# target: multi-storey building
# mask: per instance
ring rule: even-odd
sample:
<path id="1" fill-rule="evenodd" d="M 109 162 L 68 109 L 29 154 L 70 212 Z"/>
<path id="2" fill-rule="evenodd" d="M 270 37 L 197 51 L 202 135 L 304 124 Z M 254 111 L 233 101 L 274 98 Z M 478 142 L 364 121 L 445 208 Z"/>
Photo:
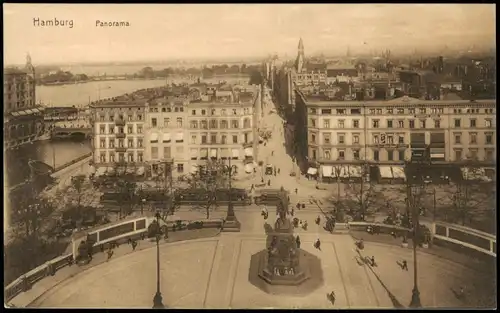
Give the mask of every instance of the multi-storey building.
<path id="1" fill-rule="evenodd" d="M 259 112 L 260 92 L 241 91 L 237 93 L 233 91 L 224 93 L 216 91 L 213 96 L 195 101 L 191 101 L 187 106 L 187 127 L 189 134 L 188 140 L 189 150 L 189 161 L 187 171 L 193 172 L 208 159 L 220 159 L 230 161 L 232 166 L 240 173 L 252 173 L 254 166 L 254 158 L 256 157 L 258 142 L 257 124 Z"/>
<path id="2" fill-rule="evenodd" d="M 122 165 L 120 168 L 124 168 L 128 171 L 133 171 L 140 175 L 145 173 L 145 140 L 144 138 L 146 114 L 146 99 L 142 98 L 134 98 L 134 96 L 124 96 L 111 99 L 103 100 L 91 103 L 93 131 L 92 141 L 93 151 L 93 160 L 98 172 L 103 172 L 113 170 L 117 164 Z"/>
<path id="3" fill-rule="evenodd" d="M 303 161 L 303 168 L 311 167 L 319 170 L 320 176 L 330 171 L 333 164 L 360 164 L 365 163 L 403 165 L 405 160 L 424 159 L 433 163 L 455 163 L 459 165 L 465 161 L 471 159 L 485 166 L 495 166 L 495 130 L 496 100 L 467 101 L 463 100 L 447 101 L 443 100 L 433 101 L 405 97 L 384 101 L 326 101 L 305 96 L 302 92 L 297 92 L 296 127 L 296 139 L 298 143 L 298 152 Z"/>
<path id="4" fill-rule="evenodd" d="M 8 149 L 35 140 L 37 136 L 41 135 L 44 131 L 43 114 L 43 107 L 36 104 L 35 79 L 35 70 L 31 62 L 30 56 L 28 54 L 26 65 L 23 70 L 15 68 L 4 68 L 4 148 Z"/>
<path id="5" fill-rule="evenodd" d="M 188 146 L 188 135 L 186 131 L 187 117 L 188 112 L 186 106 L 190 100 L 186 95 L 178 95 L 176 96 L 169 96 L 148 101 L 146 112 L 145 138 L 146 144 L 145 159 L 149 166 L 151 175 L 153 176 L 162 175 L 165 169 L 161 164 L 168 163 L 173 163 L 172 173 L 185 173 L 185 169 L 186 165 L 189 161 Z"/>

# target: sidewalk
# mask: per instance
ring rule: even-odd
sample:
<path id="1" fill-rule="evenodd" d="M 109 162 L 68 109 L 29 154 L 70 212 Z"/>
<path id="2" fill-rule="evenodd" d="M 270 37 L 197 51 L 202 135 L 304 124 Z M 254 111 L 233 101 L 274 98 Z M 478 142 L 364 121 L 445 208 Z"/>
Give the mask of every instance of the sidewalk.
<path id="1" fill-rule="evenodd" d="M 107 261 L 107 253 L 96 253 L 89 264 L 81 266 L 75 265 L 67 266 L 57 271 L 55 275 L 46 277 L 33 285 L 32 289 L 26 292 L 21 293 L 9 302 L 17 307 L 27 307 L 53 288 L 67 279 L 85 271 L 86 270 L 104 263 Z M 194 230 L 175 232 L 169 232 L 169 237 L 167 240 L 161 239 L 160 245 L 168 243 L 214 237 L 219 234 L 219 229 L 202 229 L 198 230 Z M 135 252 L 129 244 L 122 244 L 113 250 L 113 255 L 110 261 L 119 257 L 130 254 Z M 147 239 L 138 242 L 136 252 L 154 247 L 156 244 L 155 240 Z"/>

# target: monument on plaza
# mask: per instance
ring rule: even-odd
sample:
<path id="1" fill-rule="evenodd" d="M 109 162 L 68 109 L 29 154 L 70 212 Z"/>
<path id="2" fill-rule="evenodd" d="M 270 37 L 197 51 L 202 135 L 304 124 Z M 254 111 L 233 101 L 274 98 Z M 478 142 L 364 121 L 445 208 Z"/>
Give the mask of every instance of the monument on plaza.
<path id="1" fill-rule="evenodd" d="M 293 232 L 293 225 L 290 220 L 288 209 L 288 201 L 286 192 L 282 190 L 281 200 L 277 206 L 277 217 L 272 230 L 267 231 L 266 249 L 252 256 L 249 276 L 249 280 L 256 286 L 268 293 L 279 294 L 301 294 L 308 293 L 317 288 L 323 283 L 321 264 L 318 258 L 307 252 L 297 247 L 297 242 Z M 255 281 L 254 277 L 259 277 Z"/>
<path id="2" fill-rule="evenodd" d="M 285 202 L 283 201 L 277 205 L 278 217 L 274 226 L 274 231 L 268 234 L 268 239 L 267 254 L 262 254 L 261 264 L 261 268 L 258 275 L 269 284 L 286 285 L 298 285 L 305 281 L 309 277 L 307 269 L 301 261 L 300 255 L 293 232 L 293 226 L 288 216 L 288 210 Z"/>

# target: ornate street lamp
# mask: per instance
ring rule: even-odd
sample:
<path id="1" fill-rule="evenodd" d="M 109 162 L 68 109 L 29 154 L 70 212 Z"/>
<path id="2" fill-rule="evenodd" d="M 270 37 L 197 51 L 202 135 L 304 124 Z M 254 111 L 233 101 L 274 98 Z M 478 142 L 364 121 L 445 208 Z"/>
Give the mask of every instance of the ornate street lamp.
<path id="1" fill-rule="evenodd" d="M 156 309 L 161 309 L 165 308 L 165 307 L 162 301 L 162 297 L 160 289 L 160 259 L 159 242 L 161 238 L 161 234 L 160 221 L 161 217 L 159 212 L 156 212 L 155 216 L 157 224 L 157 232 L 155 237 L 156 241 L 157 253 L 157 289 L 153 299 L 153 308 Z"/>
<path id="2" fill-rule="evenodd" d="M 413 247 L 414 279 L 414 285 L 412 291 L 412 296 L 411 301 L 409 305 L 410 308 L 421 308 L 420 293 L 418 288 L 417 255 L 418 236 L 419 226 L 419 216 L 418 207 L 415 202 L 416 202 L 416 197 L 420 194 L 417 188 L 421 188 L 420 186 L 416 186 L 413 184 L 411 184 L 408 189 L 409 193 L 408 198 L 408 203 L 411 209 L 412 217 L 413 221 Z"/>
<path id="3" fill-rule="evenodd" d="M 240 223 L 237 219 L 235 215 L 234 208 L 232 201 L 232 173 L 233 169 L 231 163 L 231 158 L 229 158 L 228 172 L 229 184 L 229 198 L 227 214 L 223 227 L 224 231 L 234 231 L 238 232 L 240 229 Z"/>

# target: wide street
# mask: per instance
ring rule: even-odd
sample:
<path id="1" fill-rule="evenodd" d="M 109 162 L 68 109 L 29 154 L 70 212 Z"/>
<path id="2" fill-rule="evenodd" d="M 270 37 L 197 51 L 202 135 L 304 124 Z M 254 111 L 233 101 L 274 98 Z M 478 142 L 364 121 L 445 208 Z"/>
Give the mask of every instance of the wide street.
<path id="1" fill-rule="evenodd" d="M 161 290 L 165 304 L 170 307 L 181 308 L 332 308 L 332 304 L 326 299 L 326 294 L 333 290 L 337 297 L 334 308 L 382 308 L 407 307 L 410 301 L 413 282 L 413 263 L 410 249 L 367 242 L 365 249 L 357 254 L 353 238 L 346 234 L 328 234 L 312 223 L 308 231 L 300 230 L 301 248 L 321 258 L 324 284 L 306 297 L 266 294 L 248 281 L 251 256 L 265 248 L 265 238 L 264 221 L 258 210 L 236 212 L 243 229 L 240 233 L 223 233 L 216 237 L 161 245 Z M 115 256 L 109 262 L 95 261 L 100 263 L 82 272 L 69 274 L 64 270 L 44 280 L 53 280 L 57 285 L 52 288 L 46 283 L 48 291 L 29 291 L 11 301 L 19 307 L 31 297 L 37 298 L 29 307 L 63 307 L 106 308 L 121 307 L 144 308 L 150 307 L 156 286 L 156 249 L 151 247 L 133 252 L 127 244 L 118 248 Z M 419 251 L 419 284 L 423 307 L 450 307 L 479 306 L 482 275 L 462 265 Z M 463 285 L 468 287 L 468 301 L 458 300 L 452 291 Z M 360 258 L 374 255 L 378 266 L 372 267 L 362 262 Z M 397 263 L 407 259 L 409 271 L 402 270 Z M 321 250 L 314 249 L 313 243 L 318 237 L 322 242 Z M 314 213 L 302 213 L 305 219 L 314 218 Z M 101 253 L 94 258 L 100 261 Z"/>

